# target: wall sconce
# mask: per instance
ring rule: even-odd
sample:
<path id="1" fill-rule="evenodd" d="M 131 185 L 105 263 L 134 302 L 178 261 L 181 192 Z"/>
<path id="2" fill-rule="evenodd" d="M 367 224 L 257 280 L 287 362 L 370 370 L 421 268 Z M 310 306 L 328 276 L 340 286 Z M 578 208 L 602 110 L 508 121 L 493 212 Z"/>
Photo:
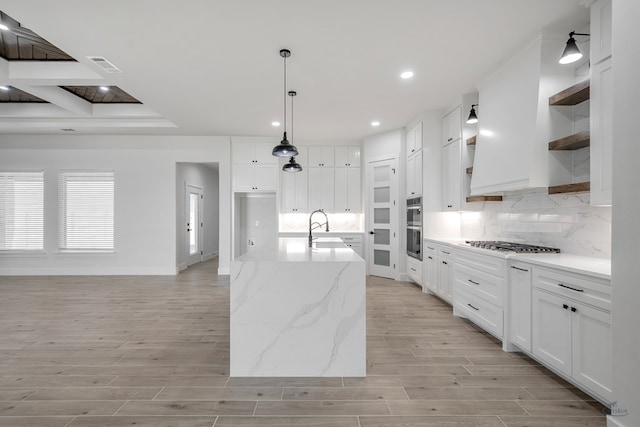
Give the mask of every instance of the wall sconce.
<path id="1" fill-rule="evenodd" d="M 560 64 L 569 64 L 577 61 L 582 58 L 583 55 L 579 49 L 573 36 L 575 35 L 580 36 L 590 36 L 590 34 L 582 33 L 577 33 L 572 30 L 569 34 L 569 38 L 566 44 L 566 46 L 559 61 Z"/>
<path id="2" fill-rule="evenodd" d="M 475 108 L 476 106 L 477 108 L 478 104 L 472 104 L 470 112 L 467 120 L 466 121 L 467 124 L 474 124 L 478 122 L 478 118 L 477 115 Z"/>

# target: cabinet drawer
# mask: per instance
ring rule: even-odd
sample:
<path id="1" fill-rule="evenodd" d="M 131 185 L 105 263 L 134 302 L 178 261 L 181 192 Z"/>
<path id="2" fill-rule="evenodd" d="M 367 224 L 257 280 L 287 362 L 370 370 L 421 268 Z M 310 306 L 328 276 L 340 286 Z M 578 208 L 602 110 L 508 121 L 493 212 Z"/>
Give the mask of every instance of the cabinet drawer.
<path id="1" fill-rule="evenodd" d="M 415 281 L 419 284 L 422 284 L 422 262 L 419 260 L 411 257 L 407 257 L 407 274 Z"/>
<path id="2" fill-rule="evenodd" d="M 423 243 L 424 250 L 425 254 L 430 255 L 433 257 L 436 257 L 438 253 L 438 245 L 433 243 L 433 242 L 426 240 Z"/>
<path id="3" fill-rule="evenodd" d="M 561 271 L 539 267 L 533 268 L 533 286 L 561 296 L 569 298 L 609 311 L 611 310 L 611 287 L 609 281 L 576 274 L 570 274 Z"/>
<path id="4" fill-rule="evenodd" d="M 345 243 L 362 243 L 362 235 L 338 235 L 337 237 L 341 238 Z"/>
<path id="5" fill-rule="evenodd" d="M 471 268 L 500 277 L 505 277 L 506 273 L 506 260 L 501 258 L 471 252 L 463 249 L 456 250 L 456 261 Z"/>
<path id="6" fill-rule="evenodd" d="M 457 314 L 467 318 L 498 338 L 503 338 L 503 310 L 457 287 L 454 291 L 454 305 L 457 310 Z"/>
<path id="7" fill-rule="evenodd" d="M 467 267 L 456 262 L 454 272 L 455 286 L 482 298 L 488 302 L 502 308 L 505 283 L 504 279 L 473 269 Z"/>
<path id="8" fill-rule="evenodd" d="M 454 253 L 453 249 L 447 246 L 438 246 L 438 256 L 442 258 L 447 258 L 451 259 L 454 257 Z"/>

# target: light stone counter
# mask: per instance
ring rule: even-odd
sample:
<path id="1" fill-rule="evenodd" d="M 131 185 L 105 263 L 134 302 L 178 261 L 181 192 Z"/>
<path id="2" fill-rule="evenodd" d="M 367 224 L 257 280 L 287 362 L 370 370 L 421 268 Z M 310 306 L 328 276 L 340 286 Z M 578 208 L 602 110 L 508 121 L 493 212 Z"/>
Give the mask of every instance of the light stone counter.
<path id="1" fill-rule="evenodd" d="M 322 248 L 309 248 L 307 238 L 279 238 L 277 246 L 257 248 L 231 262 L 230 295 L 230 375 L 245 377 L 293 376 L 298 377 L 364 377 L 366 373 L 366 330 L 365 261 L 345 246 Z"/>

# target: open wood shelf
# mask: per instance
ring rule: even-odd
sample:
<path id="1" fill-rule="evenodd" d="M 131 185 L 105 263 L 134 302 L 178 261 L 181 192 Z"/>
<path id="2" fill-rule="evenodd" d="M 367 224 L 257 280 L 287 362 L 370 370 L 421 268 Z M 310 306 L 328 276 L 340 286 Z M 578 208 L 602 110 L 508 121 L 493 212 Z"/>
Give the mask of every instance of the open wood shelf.
<path id="1" fill-rule="evenodd" d="M 466 168 L 466 174 L 467 174 L 471 175 L 473 172 L 473 166 Z"/>
<path id="2" fill-rule="evenodd" d="M 502 196 L 469 196 L 467 197 L 466 198 L 466 202 L 472 202 L 491 201 L 502 201 Z"/>
<path id="3" fill-rule="evenodd" d="M 583 131 L 572 135 L 549 142 L 549 150 L 575 150 L 590 146 L 590 131 Z"/>
<path id="4" fill-rule="evenodd" d="M 580 183 L 560 185 L 548 187 L 548 194 L 576 193 L 581 192 L 590 192 L 590 182 L 583 182 Z"/>
<path id="5" fill-rule="evenodd" d="M 554 95 L 549 98 L 549 105 L 564 106 L 570 106 L 579 104 L 589 98 L 590 94 L 590 80 L 587 79 L 572 86 Z"/>
<path id="6" fill-rule="evenodd" d="M 467 139 L 466 141 L 467 145 L 475 145 L 476 143 L 477 136 L 475 134 L 474 136 Z"/>

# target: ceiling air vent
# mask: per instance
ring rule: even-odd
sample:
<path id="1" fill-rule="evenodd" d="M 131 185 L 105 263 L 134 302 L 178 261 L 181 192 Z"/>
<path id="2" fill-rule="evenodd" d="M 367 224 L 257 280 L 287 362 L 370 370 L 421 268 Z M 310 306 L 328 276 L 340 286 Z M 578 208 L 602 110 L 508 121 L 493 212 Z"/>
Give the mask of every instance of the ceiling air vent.
<path id="1" fill-rule="evenodd" d="M 89 59 L 107 73 L 122 73 L 122 71 L 112 63 L 105 58 L 96 56 L 88 56 L 87 58 Z"/>

